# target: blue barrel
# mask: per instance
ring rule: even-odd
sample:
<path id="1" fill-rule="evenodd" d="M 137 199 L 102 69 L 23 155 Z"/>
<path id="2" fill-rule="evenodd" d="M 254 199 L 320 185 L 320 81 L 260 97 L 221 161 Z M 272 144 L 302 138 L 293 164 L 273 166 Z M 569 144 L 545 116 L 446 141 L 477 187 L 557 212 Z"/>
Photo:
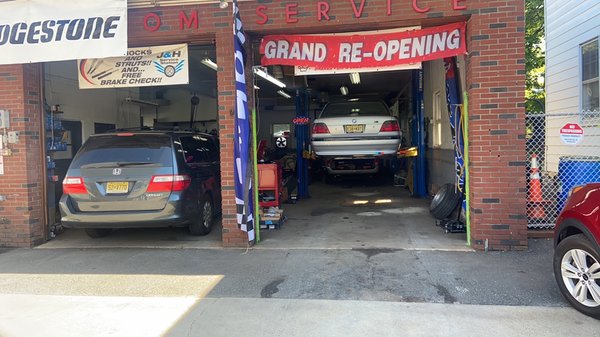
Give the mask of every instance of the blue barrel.
<path id="1" fill-rule="evenodd" d="M 561 183 L 561 189 L 558 195 L 557 211 L 562 211 L 569 193 L 572 188 L 576 186 L 592 182 L 600 182 L 600 157 L 594 156 L 565 156 L 560 158 L 558 169 L 558 177 Z"/>

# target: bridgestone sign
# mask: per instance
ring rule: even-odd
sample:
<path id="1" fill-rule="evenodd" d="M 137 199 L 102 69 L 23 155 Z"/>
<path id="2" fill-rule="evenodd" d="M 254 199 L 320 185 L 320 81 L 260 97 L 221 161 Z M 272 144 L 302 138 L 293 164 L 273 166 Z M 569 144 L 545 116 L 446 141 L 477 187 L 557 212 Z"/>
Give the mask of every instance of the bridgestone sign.
<path id="1" fill-rule="evenodd" d="M 34 62 L 42 62 L 88 58 L 95 58 L 125 55 L 127 48 L 127 0 L 74 1 L 70 0 L 15 0 L 6 2 L 0 2 L 0 64 L 14 64 Z"/>

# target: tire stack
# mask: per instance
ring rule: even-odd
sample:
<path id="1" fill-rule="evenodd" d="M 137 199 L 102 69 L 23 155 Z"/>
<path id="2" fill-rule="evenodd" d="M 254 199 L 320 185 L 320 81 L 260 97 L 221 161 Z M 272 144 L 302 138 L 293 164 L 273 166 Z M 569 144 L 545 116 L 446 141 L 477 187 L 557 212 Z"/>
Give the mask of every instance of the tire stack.
<path id="1" fill-rule="evenodd" d="M 456 209 L 462 199 L 462 193 L 460 193 L 454 184 L 444 184 L 438 191 L 435 195 L 430 205 L 430 213 L 437 219 L 441 220 L 448 219 Z"/>

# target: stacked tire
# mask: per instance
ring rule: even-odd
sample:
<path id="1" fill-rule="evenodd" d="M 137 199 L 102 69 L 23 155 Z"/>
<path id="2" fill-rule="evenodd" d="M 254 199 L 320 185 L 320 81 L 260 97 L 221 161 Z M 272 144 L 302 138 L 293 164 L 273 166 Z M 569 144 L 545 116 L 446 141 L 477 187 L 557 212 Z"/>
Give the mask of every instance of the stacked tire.
<path id="1" fill-rule="evenodd" d="M 444 184 L 438 191 L 435 195 L 430 205 L 430 212 L 436 219 L 443 220 L 448 218 L 455 210 L 461 201 L 462 199 L 462 193 L 460 193 L 454 184 Z"/>

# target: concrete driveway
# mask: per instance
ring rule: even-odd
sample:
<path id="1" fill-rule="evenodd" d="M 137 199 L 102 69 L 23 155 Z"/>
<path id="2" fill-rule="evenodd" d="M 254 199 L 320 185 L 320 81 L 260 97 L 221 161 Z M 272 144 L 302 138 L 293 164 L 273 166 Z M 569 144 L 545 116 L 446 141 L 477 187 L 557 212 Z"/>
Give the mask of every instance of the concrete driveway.
<path id="1" fill-rule="evenodd" d="M 552 243 L 548 239 L 530 242 L 530 250 L 523 252 L 461 252 L 378 249 L 304 250 L 252 249 L 248 251 L 233 249 L 23 249 L 0 253 L 0 337 L 125 336 L 366 336 L 521 336 L 525 335 L 558 336 L 572 335 L 573 331 L 588 336 L 600 335 L 599 322 L 578 313 L 566 305 L 555 285 L 551 269 Z"/>

